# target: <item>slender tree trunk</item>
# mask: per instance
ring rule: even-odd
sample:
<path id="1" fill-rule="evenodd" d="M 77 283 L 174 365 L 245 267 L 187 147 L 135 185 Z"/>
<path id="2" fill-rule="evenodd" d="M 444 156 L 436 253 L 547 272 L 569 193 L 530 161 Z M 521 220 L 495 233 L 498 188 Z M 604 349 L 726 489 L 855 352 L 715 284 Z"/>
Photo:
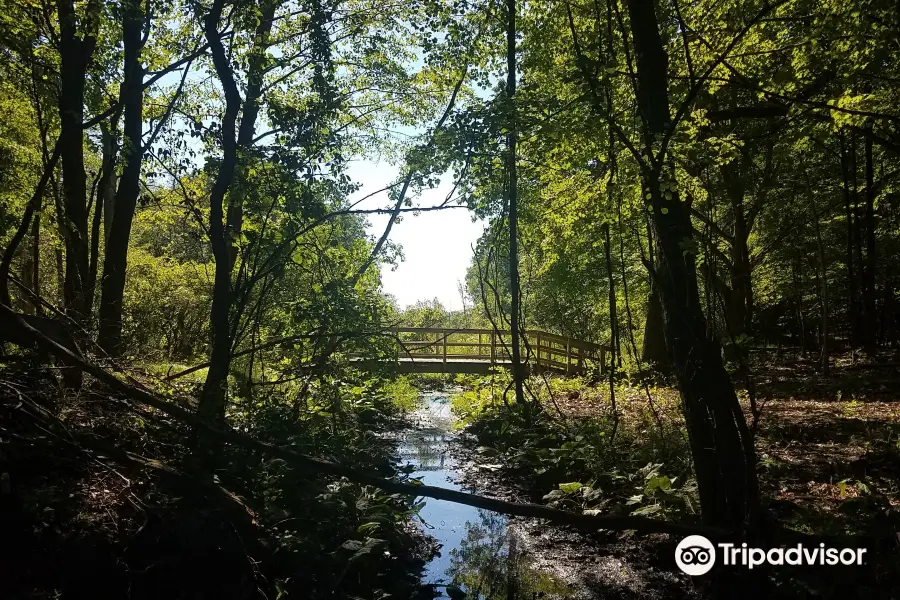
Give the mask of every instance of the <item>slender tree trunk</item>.
<path id="1" fill-rule="evenodd" d="M 889 263 L 886 269 L 884 284 L 882 310 L 881 309 L 883 326 L 882 331 L 884 341 L 892 347 L 896 347 L 896 316 L 894 284 L 892 270 Z"/>
<path id="2" fill-rule="evenodd" d="M 611 435 L 614 438 L 618 426 L 619 418 L 616 401 L 615 388 L 616 358 L 620 350 L 618 342 L 619 338 L 619 332 L 614 274 L 611 253 L 611 243 L 609 222 L 603 224 L 604 242 L 604 250 L 608 281 L 608 306 L 610 318 L 611 348 L 609 367 L 609 382 L 610 404 L 613 415 L 614 423 Z"/>
<path id="3" fill-rule="evenodd" d="M 102 5 L 98 0 L 90 0 L 79 18 L 72 0 L 56 0 L 59 23 L 60 78 L 59 106 L 60 152 L 62 166 L 63 214 L 59 224 L 65 244 L 64 310 L 76 326 L 73 333 L 77 340 L 86 338 L 91 310 L 89 295 L 89 239 L 87 193 L 87 181 L 84 162 L 84 105 L 87 70 L 95 49 Z M 64 383 L 68 388 L 77 389 L 81 387 L 81 372 L 73 368 L 63 370 Z M 82 31 L 78 31 L 79 19 L 82 24 Z"/>
<path id="4" fill-rule="evenodd" d="M 508 106 L 507 163 L 509 218 L 509 261 L 511 306 L 510 310 L 511 332 L 511 358 L 516 400 L 521 406 L 524 402 L 524 376 L 520 354 L 520 290 L 518 272 L 518 241 L 517 172 L 517 120 L 515 100 L 516 88 L 516 0 L 507 0 L 507 66 L 508 72 L 506 88 Z"/>
<path id="5" fill-rule="evenodd" d="M 669 372 L 670 358 L 668 354 L 665 337 L 665 327 L 663 319 L 661 302 L 658 289 L 655 284 L 651 284 L 651 290 L 648 296 L 646 312 L 641 360 L 662 372 Z"/>
<path id="6" fill-rule="evenodd" d="M 23 285 L 30 286 L 30 283 L 33 278 L 33 263 L 30 254 L 22 257 L 20 264 L 21 268 L 19 277 Z M 25 314 L 34 315 L 34 304 L 29 294 L 25 292 L 18 295 L 17 301 L 20 311 Z"/>
<path id="7" fill-rule="evenodd" d="M 758 494 L 753 443 L 732 383 L 723 365 L 719 346 L 708 339 L 699 293 L 694 255 L 684 249 L 692 246 L 693 228 L 687 208 L 676 193 L 661 191 L 661 178 L 673 179 L 672 168 L 664 158 L 651 156 L 652 140 L 663 136 L 670 125 L 667 82 L 668 61 L 660 35 L 653 2 L 649 0 L 627 0 L 637 65 L 638 103 L 646 131 L 644 153 L 649 159 L 643 174 L 645 194 L 649 194 L 657 253 L 654 275 L 659 287 L 667 343 L 675 371 L 683 404 L 698 486 L 703 519 L 707 524 L 725 527 L 743 534 L 756 526 Z"/>
<path id="8" fill-rule="evenodd" d="M 40 279 L 40 242 L 41 220 L 41 205 L 39 201 L 31 231 L 32 239 L 31 259 L 32 269 L 32 279 L 29 283 L 32 290 L 37 298 L 41 298 Z M 33 298 L 34 314 L 38 315 L 42 315 L 42 307 L 40 301 Z"/>
<path id="9" fill-rule="evenodd" d="M 821 328 L 821 353 L 820 357 L 822 374 L 827 377 L 829 373 L 830 363 L 828 342 L 829 330 L 829 304 L 827 274 L 827 267 L 819 220 L 819 214 L 813 202 L 814 221 L 817 247 L 818 269 L 817 268 L 818 289 L 820 298 L 821 310 L 821 316 L 820 320 Z"/>
<path id="10" fill-rule="evenodd" d="M 727 303 L 729 333 L 735 337 L 751 332 L 751 325 L 753 300 L 752 281 L 752 268 L 750 263 L 748 242 L 750 231 L 744 204 L 745 188 L 743 177 L 746 171 L 745 166 L 750 160 L 745 149 L 739 165 L 734 162 L 720 167 L 726 189 L 732 214 L 733 228 L 730 242 L 731 254 L 731 286 L 729 295 L 724 298 Z"/>
<path id="11" fill-rule="evenodd" d="M 704 259 L 702 265 L 706 268 L 701 268 L 701 274 L 704 280 L 704 287 L 705 313 L 707 317 L 707 326 L 708 338 L 711 340 L 716 339 L 717 335 L 716 328 L 716 316 L 714 300 L 715 290 L 716 265 L 710 251 L 711 241 L 711 229 L 709 223 L 713 222 L 714 217 L 715 199 L 715 195 L 710 195 L 709 199 L 710 201 L 707 216 L 708 222 L 704 223 L 704 228 L 702 234 L 704 254 Z"/>
<path id="12" fill-rule="evenodd" d="M 249 149 L 252 145 L 255 135 L 255 126 L 259 112 L 266 61 L 266 53 L 274 20 L 274 13 L 279 3 L 272 0 L 264 0 L 261 4 L 258 24 L 254 34 L 254 47 L 250 54 L 247 75 L 247 87 L 244 98 L 237 138 L 237 147 L 243 149 Z M 247 165 L 243 163 L 253 158 L 239 153 L 235 179 L 228 195 L 226 222 L 226 234 L 229 244 L 229 261 L 232 271 L 237 260 L 238 252 L 237 244 L 241 236 L 243 220 L 243 194 L 240 188 L 246 173 Z"/>
<path id="13" fill-rule="evenodd" d="M 866 353 L 871 356 L 877 352 L 877 322 L 875 306 L 875 276 L 877 256 L 874 209 L 875 195 L 874 179 L 873 146 L 872 136 L 867 135 L 865 139 L 866 198 L 865 215 L 866 241 L 866 261 L 864 271 L 863 291 L 865 336 L 864 342 Z"/>
<path id="14" fill-rule="evenodd" d="M 234 177 L 237 163 L 236 123 L 241 104 L 241 99 L 218 27 L 224 5 L 224 0 L 214 0 L 211 10 L 203 19 L 205 35 L 210 48 L 216 73 L 222 86 L 226 102 L 221 127 L 223 156 L 210 195 L 209 238 L 215 262 L 215 271 L 210 324 L 212 337 L 210 363 L 199 401 L 197 413 L 200 419 L 217 427 L 225 423 L 225 406 L 231 347 L 230 311 L 233 300 L 229 248 L 225 233 L 224 214 L 224 200 Z M 210 464 L 214 450 L 208 438 L 195 432 L 195 463 L 202 469 Z"/>
<path id="15" fill-rule="evenodd" d="M 9 275 L 13 259 L 22 241 L 26 235 L 36 212 L 40 209 L 41 202 L 44 193 L 61 154 L 61 148 L 58 141 L 52 155 L 45 166 L 40 180 L 32 197 L 26 205 L 22 219 L 15 233 L 3 253 L 0 263 L 0 301 L 8 306 L 11 306 L 11 299 L 9 291 Z"/>
<path id="16" fill-rule="evenodd" d="M 803 357 L 807 349 L 806 332 L 806 327 L 803 303 L 803 285 L 802 262 L 798 256 L 793 265 L 793 274 L 794 286 L 796 293 L 796 303 L 799 327 L 800 351 L 800 356 Z"/>
<path id="17" fill-rule="evenodd" d="M 627 273 L 625 267 L 625 252 L 623 234 L 624 227 L 622 222 L 621 201 L 617 195 L 616 202 L 616 210 L 618 227 L 620 270 L 622 282 L 626 314 L 626 327 L 633 359 L 638 360 L 638 352 L 635 340 L 634 331 L 635 327 L 630 304 Z"/>
<path id="18" fill-rule="evenodd" d="M 850 178 L 852 193 L 852 208 L 854 224 L 853 231 L 854 240 L 853 241 L 856 268 L 856 282 L 855 286 L 857 293 L 855 306 L 859 325 L 860 342 L 865 344 L 865 321 L 863 295 L 863 282 L 865 266 L 863 258 L 862 241 L 862 216 L 860 212 L 860 206 L 859 187 L 857 179 L 858 172 L 857 139 L 855 131 L 851 136 L 849 159 L 850 165 Z"/>
<path id="19" fill-rule="evenodd" d="M 733 257 L 734 261 L 734 267 L 732 283 L 732 288 L 734 297 L 732 301 L 735 308 L 735 335 L 742 335 L 751 333 L 752 329 L 751 325 L 753 304 L 752 269 L 750 262 L 748 243 L 749 233 L 742 205 L 736 213 L 734 232 L 735 236 Z"/>
<path id="20" fill-rule="evenodd" d="M 89 304 L 93 305 L 93 298 L 95 294 L 100 260 L 99 261 L 101 230 L 101 223 L 109 220 L 109 216 L 105 212 L 107 205 L 106 198 L 111 194 L 115 179 L 115 170 L 118 147 L 116 140 L 116 133 L 118 114 L 110 119 L 110 123 L 101 123 L 102 153 L 102 164 L 93 204 L 94 210 L 91 229 L 91 244 L 88 287 L 89 293 Z"/>
<path id="21" fill-rule="evenodd" d="M 613 355 L 620 354 L 620 334 L 617 311 L 617 302 L 614 273 L 612 260 L 611 239 L 609 222 L 603 224 L 605 264 L 606 262 L 608 285 L 608 306 L 610 319 L 611 345 L 613 349 Z"/>
<path id="22" fill-rule="evenodd" d="M 57 247 L 54 252 L 55 263 L 57 279 L 56 281 L 57 285 L 57 303 L 59 306 L 63 302 L 64 296 L 64 257 L 63 250 Z"/>
<path id="23" fill-rule="evenodd" d="M 859 317 L 856 278 L 854 260 L 854 221 L 852 196 L 850 187 L 849 160 L 846 144 L 846 136 L 842 129 L 840 136 L 841 166 L 845 212 L 847 223 L 847 238 L 845 262 L 846 268 L 848 295 L 848 302 L 847 307 L 849 317 L 848 321 L 850 329 L 849 334 L 849 346 L 853 349 L 859 340 Z"/>
<path id="24" fill-rule="evenodd" d="M 124 78 L 121 95 L 124 111 L 123 123 L 124 135 L 124 165 L 113 202 L 113 211 L 106 217 L 110 224 L 105 250 L 99 314 L 98 345 L 111 356 L 119 356 L 122 351 L 122 313 L 130 235 L 139 193 L 141 168 L 144 149 L 142 144 L 143 70 L 141 57 L 142 49 L 142 31 L 145 17 L 140 2 L 128 2 L 123 12 Z"/>
<path id="25" fill-rule="evenodd" d="M 662 315 L 662 306 L 658 286 L 651 275 L 650 280 L 650 291 L 648 297 L 645 321 L 642 355 L 642 361 L 664 373 L 669 373 L 671 359 L 668 353 L 665 338 L 665 328 Z M 647 221 L 648 256 L 650 265 L 655 263 L 654 237 L 651 223 Z"/>

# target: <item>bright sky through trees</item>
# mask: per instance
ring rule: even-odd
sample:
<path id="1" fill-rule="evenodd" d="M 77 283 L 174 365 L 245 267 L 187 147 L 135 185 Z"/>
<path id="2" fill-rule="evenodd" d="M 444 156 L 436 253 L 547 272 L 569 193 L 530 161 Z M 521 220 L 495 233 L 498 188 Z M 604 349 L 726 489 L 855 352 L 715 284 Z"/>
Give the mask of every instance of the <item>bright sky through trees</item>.
<path id="1" fill-rule="evenodd" d="M 472 248 L 485 228 L 483 221 L 472 222 L 472 213 L 465 208 L 456 207 L 438 211 L 407 214 L 392 228 L 389 241 L 402 247 L 404 257 L 395 269 L 386 264 L 382 266 L 383 291 L 394 296 L 401 308 L 422 300 L 438 299 L 446 309 L 462 309 L 457 282 L 465 280 L 466 271 L 471 262 Z M 398 167 L 386 162 L 366 161 L 354 162 L 348 170 L 352 180 L 362 183 L 362 187 L 355 197 L 361 198 L 396 181 Z M 453 187 L 449 175 L 443 178 L 440 187 L 426 191 L 412 202 L 417 206 L 434 206 L 443 203 Z M 376 237 L 381 235 L 388 220 L 388 214 L 369 215 L 369 234 Z M 367 200 L 357 208 L 364 209 L 382 208 L 388 205 L 386 192 Z"/>

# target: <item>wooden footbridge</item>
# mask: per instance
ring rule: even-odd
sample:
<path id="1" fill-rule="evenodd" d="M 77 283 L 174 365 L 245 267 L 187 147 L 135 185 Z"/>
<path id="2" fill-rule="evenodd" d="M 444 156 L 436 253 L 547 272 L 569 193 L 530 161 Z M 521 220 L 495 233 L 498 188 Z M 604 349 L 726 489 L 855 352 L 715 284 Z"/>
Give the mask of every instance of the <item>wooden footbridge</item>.
<path id="1" fill-rule="evenodd" d="M 418 328 L 394 327 L 387 330 L 396 342 L 396 361 L 401 373 L 487 373 L 496 367 L 509 367 L 511 363 L 511 332 L 488 329 Z M 593 367 L 605 371 L 607 350 L 606 346 L 535 330 L 526 330 L 520 341 L 520 355 L 527 370 L 534 371 L 549 371 L 572 374 L 584 373 Z"/>

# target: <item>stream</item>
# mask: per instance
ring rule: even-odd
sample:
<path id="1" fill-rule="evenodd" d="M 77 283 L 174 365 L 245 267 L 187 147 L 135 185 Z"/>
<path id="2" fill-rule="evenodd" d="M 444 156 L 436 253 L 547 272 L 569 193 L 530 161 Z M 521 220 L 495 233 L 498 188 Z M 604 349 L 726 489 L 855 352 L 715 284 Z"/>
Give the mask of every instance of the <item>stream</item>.
<path id="1" fill-rule="evenodd" d="M 426 533 L 434 538 L 441 546 L 440 554 L 426 565 L 422 578 L 422 584 L 432 587 L 436 598 L 476 598 L 485 600 L 519 598 L 525 599 L 540 598 L 556 599 L 571 598 L 571 589 L 548 574 L 532 569 L 517 548 L 517 536 L 504 515 L 443 500 L 426 499 L 420 514 Z M 401 463 L 414 467 L 412 477 L 419 478 L 424 484 L 456 490 L 469 491 L 458 483 L 463 468 L 454 455 L 453 444 L 457 442 L 453 428 L 454 418 L 450 409 L 450 392 L 422 392 L 422 406 L 415 414 L 416 425 L 401 434 L 399 451 Z"/>

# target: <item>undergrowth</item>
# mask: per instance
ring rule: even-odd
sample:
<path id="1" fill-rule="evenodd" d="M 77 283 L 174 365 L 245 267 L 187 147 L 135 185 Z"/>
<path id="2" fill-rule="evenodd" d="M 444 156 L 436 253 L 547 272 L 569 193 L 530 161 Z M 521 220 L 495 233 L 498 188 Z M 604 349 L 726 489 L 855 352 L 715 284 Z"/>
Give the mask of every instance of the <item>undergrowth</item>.
<path id="1" fill-rule="evenodd" d="M 529 401 L 518 405 L 508 387 L 507 376 L 502 373 L 484 378 L 460 377 L 457 381 L 466 387 L 452 397 L 452 407 L 461 424 L 477 437 L 484 460 L 524 474 L 544 500 L 561 508 L 617 514 L 692 516 L 699 512 L 696 484 L 692 476 L 690 454 L 676 395 L 663 388 L 647 390 L 622 383 L 616 389 L 616 409 L 614 413 L 606 389 L 581 378 L 533 377 L 528 381 Z"/>
<path id="2" fill-rule="evenodd" d="M 412 499 L 340 479 L 299 472 L 282 461 L 230 445 L 218 453 L 214 484 L 204 484 L 189 474 L 190 428 L 159 413 L 137 407 L 89 380 L 79 395 L 64 394 L 46 374 L 27 375 L 7 369 L 0 377 L 6 383 L 0 416 L 0 469 L 11 488 L 2 494 L 4 539 L 17 545 L 16 559 L 3 565 L 4 597 L 179 598 L 247 598 L 418 597 L 421 569 L 435 549 L 414 523 L 420 506 Z M 405 379 L 356 378 L 351 371 L 340 377 L 321 377 L 307 388 L 301 402 L 283 390 L 257 388 L 251 397 L 238 395 L 236 387 L 230 391 L 229 421 L 233 427 L 258 439 L 389 477 L 407 477 L 396 464 L 394 443 L 382 433 L 404 426 L 404 416 L 418 404 L 416 392 Z M 173 398 L 188 397 L 194 382 L 177 382 L 172 385 Z"/>

